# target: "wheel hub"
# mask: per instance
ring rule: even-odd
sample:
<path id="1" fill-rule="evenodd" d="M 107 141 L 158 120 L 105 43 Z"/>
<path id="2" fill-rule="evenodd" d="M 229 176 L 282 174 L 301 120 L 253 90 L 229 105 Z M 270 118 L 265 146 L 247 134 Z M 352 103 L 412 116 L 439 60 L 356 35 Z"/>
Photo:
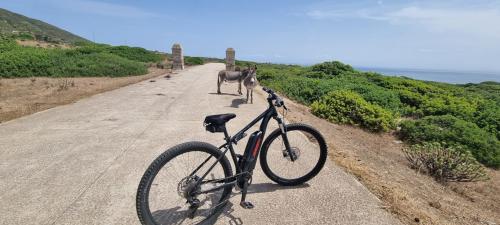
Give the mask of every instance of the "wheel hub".
<path id="1" fill-rule="evenodd" d="M 283 152 L 283 157 L 290 161 L 294 160 L 292 161 L 298 160 L 300 156 L 300 149 L 296 147 L 291 147 L 290 151 L 292 153 L 290 154 L 289 155 L 289 150 L 288 152 L 285 148 L 282 152 Z"/>
<path id="2" fill-rule="evenodd" d="M 189 199 L 192 197 L 191 194 L 196 189 L 200 189 L 199 185 L 197 188 L 196 184 L 199 179 L 199 177 L 195 176 L 184 177 L 178 184 L 178 188 L 177 189 L 178 195 L 184 198 Z"/>

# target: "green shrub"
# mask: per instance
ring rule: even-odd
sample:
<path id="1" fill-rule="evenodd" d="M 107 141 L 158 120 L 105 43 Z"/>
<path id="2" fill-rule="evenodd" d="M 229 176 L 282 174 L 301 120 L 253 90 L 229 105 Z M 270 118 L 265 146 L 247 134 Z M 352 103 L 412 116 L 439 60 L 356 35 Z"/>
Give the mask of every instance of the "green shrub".
<path id="1" fill-rule="evenodd" d="M 438 95 L 440 96 L 430 97 L 426 96 L 423 100 L 419 107 L 419 113 L 424 116 L 431 115 L 451 115 L 467 120 L 473 119 L 472 118 L 477 109 L 476 101 L 469 101 L 463 97 L 456 97 L 448 95 Z"/>
<path id="2" fill-rule="evenodd" d="M 184 59 L 184 63 L 187 65 L 202 65 L 204 64 L 204 60 L 200 57 L 193 57 L 185 56 Z"/>
<path id="3" fill-rule="evenodd" d="M 474 117 L 474 121 L 478 126 L 487 131 L 491 133 L 497 137 L 497 139 L 500 139 L 500 106 L 495 104 L 495 102 L 491 100 L 487 100 L 479 103 L 476 111 Z"/>
<path id="4" fill-rule="evenodd" d="M 400 89 L 395 91 L 398 93 L 401 103 L 411 107 L 420 107 L 420 106 L 424 100 L 424 98 L 422 94 L 405 89 Z"/>
<path id="5" fill-rule="evenodd" d="M 120 46 L 112 46 L 114 47 L 109 47 L 107 51 L 112 54 L 117 55 L 130 60 L 142 62 L 159 62 L 163 60 L 164 58 L 162 55 L 149 51 L 143 48 L 138 47 Z"/>
<path id="6" fill-rule="evenodd" d="M 329 79 L 333 77 L 321 71 L 307 71 L 307 72 L 302 75 L 308 78 L 321 79 Z"/>
<path id="7" fill-rule="evenodd" d="M 264 68 L 259 67 L 258 74 L 259 81 L 265 86 L 275 89 L 280 92 L 291 98 L 307 105 L 317 100 L 330 91 L 339 90 L 351 90 L 360 94 L 363 98 L 369 102 L 383 107 L 395 113 L 399 111 L 401 107 L 401 103 L 397 94 L 391 91 L 373 84 L 369 82 L 366 78 L 357 74 L 348 73 L 337 76 L 324 75 L 324 73 L 304 70 L 301 71 L 296 69 L 283 70 Z M 323 77 L 318 79 L 312 77 Z"/>
<path id="8" fill-rule="evenodd" d="M 303 67 L 295 65 L 259 64 L 258 78 L 262 85 L 272 88 L 284 95 L 301 103 L 309 105 L 316 101 L 315 106 L 329 112 L 336 109 L 327 109 L 328 105 L 319 103 L 324 95 L 333 91 L 349 91 L 359 94 L 367 103 L 381 108 L 395 117 L 402 115 L 416 119 L 428 116 L 443 116 L 448 115 L 460 120 L 454 127 L 439 128 L 428 131 L 428 138 L 437 137 L 438 141 L 450 142 L 449 137 L 452 141 L 452 144 L 464 146 L 468 149 L 476 149 L 472 153 L 480 162 L 490 165 L 495 164 L 496 150 L 493 143 L 498 143 L 500 124 L 500 84 L 495 82 L 485 82 L 478 84 L 457 85 L 435 82 L 416 80 L 404 77 L 384 76 L 376 73 L 355 71 L 343 64 L 332 62 L 328 62 L 308 67 Z M 419 136 L 420 129 L 407 130 L 408 135 Z M 463 126 L 458 126 L 467 120 L 467 126 L 471 126 L 472 131 L 465 131 Z M 466 137 L 480 131 L 479 136 L 483 136 L 473 141 L 468 141 L 475 138 Z M 453 133 L 448 137 L 441 136 L 443 129 Z M 251 65 L 251 62 L 238 62 L 242 65 Z M 343 122 L 342 120 L 334 117 L 331 121 Z M 457 135 L 465 138 L 458 141 Z M 359 121 L 354 123 L 362 125 Z"/>
<path id="9" fill-rule="evenodd" d="M 99 53 L 106 52 L 108 48 L 108 45 L 101 44 L 87 43 L 86 43 L 76 49 L 75 51 L 79 53 L 86 54 Z"/>
<path id="10" fill-rule="evenodd" d="M 18 46 L 12 38 L 1 37 L 0 40 L 0 77 L 20 77 L 43 76 L 118 76 L 140 75 L 147 73 L 147 69 L 146 65 L 143 61 L 156 59 L 161 56 L 143 49 L 120 46 L 115 48 L 108 45 L 83 42 L 76 49 L 50 49 Z"/>
<path id="11" fill-rule="evenodd" d="M 149 51 L 143 48 L 138 47 L 120 46 L 112 46 L 104 44 L 99 44 L 87 42 L 78 42 L 76 46 L 80 46 L 75 50 L 83 54 L 102 53 L 110 53 L 133 61 L 144 62 L 158 62 L 162 61 L 165 57 L 161 55 L 151 51 Z"/>
<path id="12" fill-rule="evenodd" d="M 445 147 L 438 143 L 424 143 L 421 145 L 414 145 L 408 148 L 404 148 L 403 151 L 410 164 L 411 167 L 419 171 L 423 170 L 440 182 L 454 181 L 459 182 L 477 181 L 487 179 L 487 175 L 484 169 L 474 158 L 468 151 L 456 150 L 451 147 Z"/>
<path id="13" fill-rule="evenodd" d="M 312 113 L 319 117 L 324 118 L 332 122 L 358 125 L 373 131 L 387 131 L 394 127 L 394 120 L 393 116 L 389 111 L 385 110 L 379 106 L 371 104 L 365 100 L 358 94 L 352 91 L 333 91 L 322 97 L 319 101 L 315 101 L 311 106 Z"/>
<path id="14" fill-rule="evenodd" d="M 451 115 L 443 115 L 441 116 L 430 116 L 414 121 L 409 120 L 401 123 L 401 129 L 399 133 L 402 139 L 414 144 L 429 142 L 437 142 L 446 143 L 445 147 L 452 146 L 458 146 L 463 149 L 471 152 L 474 157 L 480 162 L 488 166 L 496 168 L 500 168 L 500 144 L 498 140 L 495 136 L 480 128 L 476 124 L 462 120 Z"/>
<path id="15" fill-rule="evenodd" d="M 473 93 L 478 94 L 486 98 L 487 99 L 495 101 L 498 106 L 500 103 L 500 83 L 491 81 L 486 81 L 488 82 L 484 82 L 477 84 L 471 84 L 459 85 L 461 86 L 469 93 Z"/>
<path id="16" fill-rule="evenodd" d="M 138 75 L 147 73 L 147 68 L 143 63 L 129 60 L 112 54 L 103 52 L 95 53 L 88 53 L 84 54 L 79 50 L 48 49 L 27 47 L 15 47 L 14 49 L 0 53 L 0 77 L 8 77 L 55 76 L 117 76 Z"/>
<path id="17" fill-rule="evenodd" d="M 16 48 L 17 46 L 16 42 L 12 39 L 7 37 L 0 37 L 0 54 L 5 52 L 10 51 Z"/>
<path id="18" fill-rule="evenodd" d="M 354 70 L 350 65 L 344 64 L 338 61 L 333 61 L 331 62 L 326 62 L 318 64 L 312 66 L 312 71 L 318 72 L 322 72 L 326 74 L 332 75 L 334 76 L 339 75 L 345 72 L 354 72 Z"/>
<path id="19" fill-rule="evenodd" d="M 135 75 L 139 75 L 147 73 L 147 69 L 144 63 L 133 61 L 108 53 L 93 53 L 95 54 L 79 55 L 73 58 L 71 62 L 65 61 L 60 68 L 54 68 L 52 74 L 55 76 L 107 76 L 115 77 Z"/>
<path id="20" fill-rule="evenodd" d="M 16 35 L 16 39 L 25 40 L 33 40 L 35 39 L 33 35 L 29 33 L 21 33 Z"/>

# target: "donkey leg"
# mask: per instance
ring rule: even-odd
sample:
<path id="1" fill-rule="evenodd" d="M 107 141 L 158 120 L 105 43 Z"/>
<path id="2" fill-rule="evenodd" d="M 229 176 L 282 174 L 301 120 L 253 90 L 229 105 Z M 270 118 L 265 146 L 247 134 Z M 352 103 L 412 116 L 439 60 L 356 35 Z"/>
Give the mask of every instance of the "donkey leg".
<path id="1" fill-rule="evenodd" d="M 218 76 L 217 85 L 217 94 L 221 94 L 220 88 L 221 84 L 221 79 L 220 78 L 222 77 Z"/>
<path id="2" fill-rule="evenodd" d="M 241 89 L 242 85 L 242 82 L 240 81 L 239 83 L 238 92 L 241 96 L 242 94 L 242 89 L 241 91 L 242 87 Z"/>
<path id="3" fill-rule="evenodd" d="M 248 105 L 249 95 L 249 91 L 247 88 L 246 98 L 246 102 Z"/>
<path id="4" fill-rule="evenodd" d="M 252 88 L 250 94 L 251 92 L 251 104 L 253 104 L 253 90 Z"/>

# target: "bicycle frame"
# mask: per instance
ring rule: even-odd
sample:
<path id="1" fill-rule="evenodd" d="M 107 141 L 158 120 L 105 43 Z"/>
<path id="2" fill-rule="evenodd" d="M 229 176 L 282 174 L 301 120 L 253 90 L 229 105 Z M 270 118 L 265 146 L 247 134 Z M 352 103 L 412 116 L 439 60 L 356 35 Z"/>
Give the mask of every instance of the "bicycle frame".
<path id="1" fill-rule="evenodd" d="M 212 182 L 225 184 L 207 190 L 201 191 L 196 192 L 195 194 L 200 194 L 207 193 L 221 189 L 235 184 L 238 177 L 247 174 L 251 174 L 252 171 L 241 171 L 241 167 L 239 169 L 237 155 L 234 149 L 232 143 L 237 144 L 238 141 L 245 137 L 245 132 L 247 131 L 257 123 L 262 120 L 259 130 L 262 132 L 262 137 L 264 137 L 269 121 L 273 118 L 277 121 L 282 133 L 283 140 L 285 144 L 286 149 L 290 152 L 290 148 L 288 140 L 286 136 L 284 121 L 278 115 L 276 108 L 273 104 L 271 99 L 268 98 L 269 108 L 252 121 L 232 137 L 228 134 L 227 130 L 224 125 L 225 143 L 217 148 L 221 150 L 225 149 L 220 157 L 211 166 L 196 183 L 197 186 L 203 183 L 208 183 Z M 211 180 L 203 181 L 209 173 L 226 154 L 230 150 L 231 157 L 235 166 L 236 170 L 236 174 L 230 177 L 225 178 L 216 180 Z M 202 166 L 210 160 L 213 156 L 211 155 L 200 165 L 190 174 L 190 176 L 194 175 Z M 258 157 L 262 146 L 262 143 L 259 147 L 255 157 Z M 228 183 L 225 182 L 231 181 Z"/>

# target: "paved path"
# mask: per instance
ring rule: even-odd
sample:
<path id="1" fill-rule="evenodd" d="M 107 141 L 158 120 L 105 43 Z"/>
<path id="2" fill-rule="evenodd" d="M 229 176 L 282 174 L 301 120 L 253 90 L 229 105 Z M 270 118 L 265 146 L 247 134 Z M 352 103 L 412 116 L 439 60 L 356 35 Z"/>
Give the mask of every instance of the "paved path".
<path id="1" fill-rule="evenodd" d="M 172 76 L 170 80 L 160 77 L 153 82 L 146 81 L 85 99 L 73 104 L 58 107 L 5 123 L 0 125 L 0 224 L 10 225 L 19 224 L 27 225 L 32 224 L 138 224 L 135 208 L 135 193 L 141 176 L 151 161 L 168 147 L 185 141 L 196 140 L 208 141 L 217 144 L 222 142 L 220 134 L 213 134 L 203 131 L 202 122 L 205 115 L 218 113 L 233 112 L 239 116 L 228 124 L 229 131 L 235 131 L 263 111 L 267 104 L 261 95 L 256 94 L 253 105 L 244 104 L 240 96 L 230 95 L 216 95 L 216 72 L 223 68 L 223 64 L 208 64 L 203 66 L 193 67 Z M 218 224 L 358 224 L 399 224 L 389 214 L 380 208 L 380 202 L 357 181 L 328 160 L 322 172 L 304 188 L 282 189 L 266 178 L 259 168 L 255 171 L 253 193 L 247 197 L 257 206 L 252 210 L 245 210 L 238 206 L 239 196 L 232 199 L 233 207 L 219 218 Z M 223 92 L 236 94 L 236 84 L 223 85 Z M 238 145 L 240 153 L 245 145 Z"/>

